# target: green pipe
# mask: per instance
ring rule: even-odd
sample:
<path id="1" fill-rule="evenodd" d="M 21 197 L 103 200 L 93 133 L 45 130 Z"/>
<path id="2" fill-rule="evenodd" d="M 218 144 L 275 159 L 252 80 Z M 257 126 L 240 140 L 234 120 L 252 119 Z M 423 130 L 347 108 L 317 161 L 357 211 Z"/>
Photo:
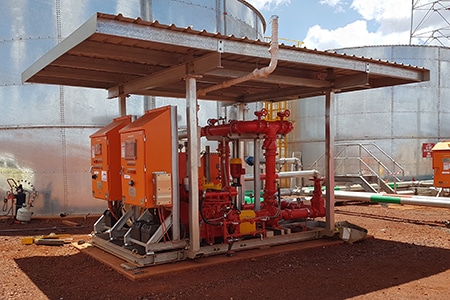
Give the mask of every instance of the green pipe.
<path id="1" fill-rule="evenodd" d="M 450 208 L 450 199 L 442 197 L 411 196 L 405 195 L 387 195 L 372 193 L 357 192 L 343 191 L 335 191 L 334 193 L 335 199 L 344 200 L 363 201 L 367 202 L 384 203 L 402 204 L 424 206 L 435 207 Z"/>

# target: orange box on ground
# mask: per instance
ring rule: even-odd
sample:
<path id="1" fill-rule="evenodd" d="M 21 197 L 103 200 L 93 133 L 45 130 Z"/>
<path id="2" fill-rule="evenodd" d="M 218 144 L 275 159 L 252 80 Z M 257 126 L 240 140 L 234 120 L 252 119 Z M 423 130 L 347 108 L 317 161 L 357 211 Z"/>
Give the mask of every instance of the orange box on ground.
<path id="1" fill-rule="evenodd" d="M 444 188 L 450 188 L 450 141 L 443 141 L 445 142 L 440 142 L 435 145 L 432 149 L 432 157 L 434 173 L 434 186 Z"/>

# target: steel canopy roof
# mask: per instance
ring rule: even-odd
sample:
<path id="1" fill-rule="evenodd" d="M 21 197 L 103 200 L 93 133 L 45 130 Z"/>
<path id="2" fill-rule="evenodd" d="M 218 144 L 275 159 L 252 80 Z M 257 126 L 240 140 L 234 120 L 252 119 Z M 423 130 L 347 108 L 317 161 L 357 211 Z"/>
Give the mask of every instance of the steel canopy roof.
<path id="1" fill-rule="evenodd" d="M 194 30 L 190 28 L 182 28 L 115 15 L 97 13 L 73 33 L 23 72 L 22 77 L 23 82 L 63 85 L 107 89 L 110 98 L 133 94 L 186 98 L 185 77 L 195 75 L 198 89 L 204 89 L 228 80 L 247 75 L 255 69 L 267 66 L 270 62 L 269 43 Z M 253 79 L 236 85 L 209 92 L 205 95 L 199 95 L 200 99 L 237 102 L 274 101 L 282 101 L 321 95 L 330 90 L 337 93 L 425 81 L 429 80 L 429 70 L 412 66 L 334 53 L 280 45 L 278 56 L 278 65 L 274 72 L 266 78 Z"/>

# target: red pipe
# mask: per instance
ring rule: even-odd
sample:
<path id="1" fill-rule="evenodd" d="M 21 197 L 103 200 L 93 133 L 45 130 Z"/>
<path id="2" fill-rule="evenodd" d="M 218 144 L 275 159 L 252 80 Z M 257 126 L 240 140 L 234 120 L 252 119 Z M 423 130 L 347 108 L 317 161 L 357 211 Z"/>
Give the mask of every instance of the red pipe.
<path id="1" fill-rule="evenodd" d="M 224 199 L 229 200 L 226 198 L 235 197 L 236 197 L 238 193 L 237 192 L 235 188 L 231 187 L 222 191 L 209 191 L 205 192 L 205 194 L 204 198 L 208 200 L 222 200 Z"/>
<path id="2" fill-rule="evenodd" d="M 250 121 L 232 121 L 227 124 L 216 125 L 217 120 L 210 120 L 208 124 L 212 124 L 201 129 L 201 136 L 212 138 L 223 137 L 228 137 L 229 134 L 265 134 L 262 148 L 265 150 L 264 154 L 266 161 L 266 176 L 264 194 L 265 205 L 272 205 L 276 204 L 275 195 L 277 191 L 276 178 L 276 159 L 277 151 L 276 141 L 277 135 L 283 135 L 293 131 L 293 124 L 290 122 L 283 119 L 290 115 L 290 111 L 280 112 L 278 114 L 279 120 L 273 121 L 267 121 L 262 119 L 262 117 L 267 115 L 267 110 L 264 109 L 258 112 L 254 112 L 258 119 Z"/>
<path id="3" fill-rule="evenodd" d="M 315 177 L 312 179 L 314 182 L 314 187 L 313 196 L 311 199 L 311 205 L 309 206 L 301 204 L 301 206 L 295 205 L 286 208 L 281 211 L 280 215 L 281 219 L 285 220 L 312 217 L 310 218 L 322 217 L 326 215 L 324 203 L 324 199 L 322 195 L 322 190 L 321 181 L 323 181 L 323 178 Z"/>
<path id="4" fill-rule="evenodd" d="M 324 205 L 324 199 L 321 190 L 321 182 L 324 178 L 315 177 L 312 179 L 314 182 L 314 189 L 313 196 L 311 199 L 311 205 L 300 204 L 293 202 L 282 201 L 279 208 L 274 204 L 267 205 L 262 209 L 256 213 L 259 218 L 270 217 L 270 220 L 267 221 L 267 226 L 276 228 L 280 226 L 278 223 L 282 220 L 289 220 L 310 218 L 323 217 L 327 214 Z M 243 209 L 254 209 L 254 204 L 244 205 Z"/>
<path id="5" fill-rule="evenodd" d="M 308 217 L 312 218 L 325 216 L 324 200 L 322 196 L 320 178 L 314 178 L 314 193 L 309 206 L 303 205 L 284 206 L 278 209 L 275 195 L 277 192 L 277 183 L 276 163 L 277 147 L 276 142 L 277 136 L 286 134 L 293 130 L 293 124 L 283 119 L 291 114 L 288 110 L 282 113 L 278 113 L 279 120 L 275 121 L 266 121 L 261 118 L 267 114 L 267 110 L 264 109 L 259 112 L 254 112 L 258 119 L 250 121 L 233 121 L 227 124 L 223 124 L 217 125 L 218 120 L 211 120 L 207 122 L 211 125 L 201 128 L 201 136 L 213 139 L 220 140 L 219 149 L 222 159 L 222 182 L 223 186 L 227 186 L 229 173 L 229 157 L 230 155 L 229 144 L 222 139 L 228 138 L 230 134 L 264 134 L 264 141 L 262 147 L 266 162 L 265 186 L 264 191 L 264 200 L 261 210 L 257 212 L 257 219 L 262 218 L 270 218 L 267 222 L 268 226 L 277 227 L 280 220 L 303 219 Z M 207 194 L 208 199 L 212 199 L 235 196 L 235 190 L 226 193 L 220 192 Z"/>
<path id="6" fill-rule="evenodd" d="M 258 119 L 259 120 L 245 121 L 238 121 L 234 120 L 227 124 L 217 125 L 212 125 L 206 126 L 201 128 L 201 136 L 210 137 L 226 137 L 232 133 L 242 134 L 247 133 L 262 134 L 266 133 L 270 130 L 274 130 L 279 134 L 286 134 L 293 130 L 293 126 L 291 122 L 283 120 L 269 121 Z"/>
<path id="7" fill-rule="evenodd" d="M 264 155 L 266 159 L 266 176 L 264 194 L 263 196 L 265 205 L 272 205 L 276 203 L 275 196 L 277 191 L 276 176 L 276 166 L 277 144 L 276 146 L 277 128 L 273 126 L 269 128 L 266 134 L 262 147 L 265 150 Z"/>
<path id="8" fill-rule="evenodd" d="M 229 164 L 230 150 L 229 143 L 222 140 L 219 144 L 218 150 L 220 157 L 220 171 L 221 181 L 222 187 L 229 186 Z"/>

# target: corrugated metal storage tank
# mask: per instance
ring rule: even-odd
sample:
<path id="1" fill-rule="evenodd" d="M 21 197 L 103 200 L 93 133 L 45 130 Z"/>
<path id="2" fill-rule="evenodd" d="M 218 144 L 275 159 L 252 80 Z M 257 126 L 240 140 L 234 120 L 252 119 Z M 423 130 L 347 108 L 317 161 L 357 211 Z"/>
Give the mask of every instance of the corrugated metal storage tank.
<path id="1" fill-rule="evenodd" d="M 362 143 L 373 142 L 398 162 L 405 170 L 405 178 L 430 179 L 433 173 L 431 158 L 422 158 L 422 144 L 427 143 L 435 143 L 440 140 L 450 138 L 450 48 L 427 46 L 407 46 L 376 46 L 340 49 L 335 52 L 418 66 L 430 69 L 430 81 L 415 84 L 340 94 L 336 94 L 335 109 L 335 143 Z M 324 151 L 324 128 L 325 100 L 311 99 L 298 100 L 293 105 L 293 114 L 292 118 L 296 120 L 296 129 L 290 137 L 290 151 L 301 151 L 304 167 L 308 168 Z"/>
<path id="2" fill-rule="evenodd" d="M 81 0 L 73 1 L 51 0 L 0 0 L 1 9 L 0 14 L 0 105 L 2 112 L 0 123 L 0 192 L 3 196 L 9 188 L 5 180 L 9 177 L 24 181 L 25 187 L 33 185 L 39 193 L 33 211 L 38 214 L 47 215 L 62 213 L 77 214 L 102 211 L 106 203 L 92 199 L 89 172 L 89 135 L 119 115 L 118 100 L 107 100 L 107 91 L 45 85 L 22 85 L 21 73 L 33 63 L 97 12 L 116 14 L 120 13 L 127 17 L 155 20 L 164 24 L 174 24 L 179 27 L 193 26 L 194 29 L 256 39 L 262 39 L 265 28 L 265 21 L 259 12 L 244 1 L 236 0 Z M 141 97 L 129 97 L 127 103 L 127 113 L 140 116 L 149 107 L 171 103 L 179 106 L 179 125 L 185 124 L 185 101 L 178 99 L 152 99 Z M 202 107 L 212 107 L 216 112 L 216 104 L 212 102 L 202 102 Z M 206 113 L 204 108 L 199 112 L 200 118 L 207 119 Z"/>

